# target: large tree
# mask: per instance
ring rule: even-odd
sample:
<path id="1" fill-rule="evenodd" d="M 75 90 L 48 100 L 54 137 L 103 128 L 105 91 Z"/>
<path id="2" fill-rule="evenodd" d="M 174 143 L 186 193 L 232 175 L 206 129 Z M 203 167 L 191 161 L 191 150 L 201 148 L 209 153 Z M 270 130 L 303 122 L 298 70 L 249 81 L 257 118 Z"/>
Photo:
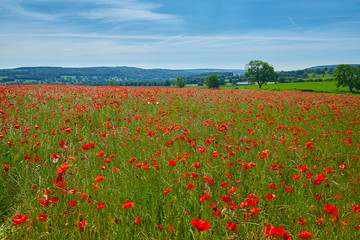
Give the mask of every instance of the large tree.
<path id="1" fill-rule="evenodd" d="M 180 88 L 184 88 L 186 85 L 187 81 L 184 77 L 180 76 L 174 81 L 176 82 L 174 82 L 176 86 Z"/>
<path id="2" fill-rule="evenodd" d="M 337 86 L 344 86 L 344 87 L 348 86 L 350 90 L 350 92 L 353 92 L 353 88 L 360 89 L 360 68 L 354 66 L 342 64 L 337 66 L 337 70 L 334 75 L 335 79 L 338 81 Z"/>
<path id="3" fill-rule="evenodd" d="M 269 82 L 277 82 L 278 78 L 278 73 L 275 72 L 273 67 L 268 64 L 268 63 L 258 60 L 254 60 L 249 62 L 245 67 L 247 71 L 244 75 L 249 78 L 252 83 L 256 83 L 260 86 L 258 87 L 261 88 L 263 84 L 267 84 Z"/>
<path id="4" fill-rule="evenodd" d="M 211 89 L 219 88 L 220 86 L 220 81 L 218 75 L 213 75 L 215 74 L 209 76 L 206 85 L 207 83 L 208 88 L 213 88 Z"/>

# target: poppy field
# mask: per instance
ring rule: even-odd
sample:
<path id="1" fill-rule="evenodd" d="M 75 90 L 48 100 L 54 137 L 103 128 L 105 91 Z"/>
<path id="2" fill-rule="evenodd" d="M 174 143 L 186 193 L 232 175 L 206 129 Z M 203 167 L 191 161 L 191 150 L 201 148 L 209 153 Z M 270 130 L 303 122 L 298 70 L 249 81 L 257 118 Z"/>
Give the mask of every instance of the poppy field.
<path id="1" fill-rule="evenodd" d="M 0 239 L 355 239 L 360 238 L 360 126 L 360 98 L 354 96 L 332 95 L 292 92 L 156 88 L 65 86 L 0 86 Z"/>

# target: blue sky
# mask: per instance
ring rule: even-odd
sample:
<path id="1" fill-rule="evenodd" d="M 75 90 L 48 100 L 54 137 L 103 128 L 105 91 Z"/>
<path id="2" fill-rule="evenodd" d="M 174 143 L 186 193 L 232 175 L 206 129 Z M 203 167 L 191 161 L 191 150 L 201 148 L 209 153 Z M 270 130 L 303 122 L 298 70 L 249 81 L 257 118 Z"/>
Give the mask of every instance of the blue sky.
<path id="1" fill-rule="evenodd" d="M 294 70 L 318 65 L 348 63 L 360 64 L 360 0 L 210 0 L 169 0 L 165 1 L 155 0 L 0 0 L 0 68 L 10 68 L 24 66 L 65 66 L 77 67 L 90 66 L 130 66 L 148 68 L 170 68 L 174 69 L 195 68 L 212 68 L 243 69 L 250 60 L 263 60 L 274 66 L 275 70 Z"/>

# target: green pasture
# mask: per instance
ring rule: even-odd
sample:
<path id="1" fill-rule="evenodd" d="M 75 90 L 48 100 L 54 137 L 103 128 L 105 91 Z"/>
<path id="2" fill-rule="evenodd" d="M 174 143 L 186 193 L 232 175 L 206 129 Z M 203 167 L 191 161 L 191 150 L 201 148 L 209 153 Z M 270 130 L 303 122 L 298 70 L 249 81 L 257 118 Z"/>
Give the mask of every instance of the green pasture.
<path id="1" fill-rule="evenodd" d="M 312 91 L 316 92 L 337 93 L 345 93 L 349 92 L 349 91 L 348 87 L 341 87 L 337 88 L 336 83 L 338 82 L 298 82 L 296 83 L 283 83 L 273 84 L 263 85 L 261 89 L 259 89 L 258 85 L 254 85 L 238 86 L 239 89 L 254 90 L 280 91 Z"/>

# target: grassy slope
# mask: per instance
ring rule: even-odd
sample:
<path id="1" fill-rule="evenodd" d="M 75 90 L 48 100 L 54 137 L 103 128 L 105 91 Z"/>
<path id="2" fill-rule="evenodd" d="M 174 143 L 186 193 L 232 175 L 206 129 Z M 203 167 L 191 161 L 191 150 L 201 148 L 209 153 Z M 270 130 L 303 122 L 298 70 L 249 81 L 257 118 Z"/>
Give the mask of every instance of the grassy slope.
<path id="1" fill-rule="evenodd" d="M 346 93 L 350 90 L 346 87 L 341 87 L 337 88 L 336 86 L 336 82 L 298 82 L 296 83 L 283 83 L 264 85 L 260 88 L 256 85 L 236 86 L 238 87 L 232 86 L 225 86 L 220 88 L 227 89 L 235 89 L 235 88 L 247 90 L 255 90 L 276 91 L 297 91 L 312 90 L 315 92 L 339 93 Z"/>
<path id="2" fill-rule="evenodd" d="M 347 92 L 350 90 L 349 89 L 345 87 L 341 87 L 337 88 L 336 86 L 336 82 L 300 82 L 296 83 L 291 83 L 271 84 L 262 86 L 261 90 L 281 91 L 286 90 L 312 90 L 318 92 L 329 92 L 334 93 L 343 92 Z M 259 87 L 256 85 L 252 85 L 248 86 L 239 86 L 239 90 L 240 89 L 259 90 Z"/>

